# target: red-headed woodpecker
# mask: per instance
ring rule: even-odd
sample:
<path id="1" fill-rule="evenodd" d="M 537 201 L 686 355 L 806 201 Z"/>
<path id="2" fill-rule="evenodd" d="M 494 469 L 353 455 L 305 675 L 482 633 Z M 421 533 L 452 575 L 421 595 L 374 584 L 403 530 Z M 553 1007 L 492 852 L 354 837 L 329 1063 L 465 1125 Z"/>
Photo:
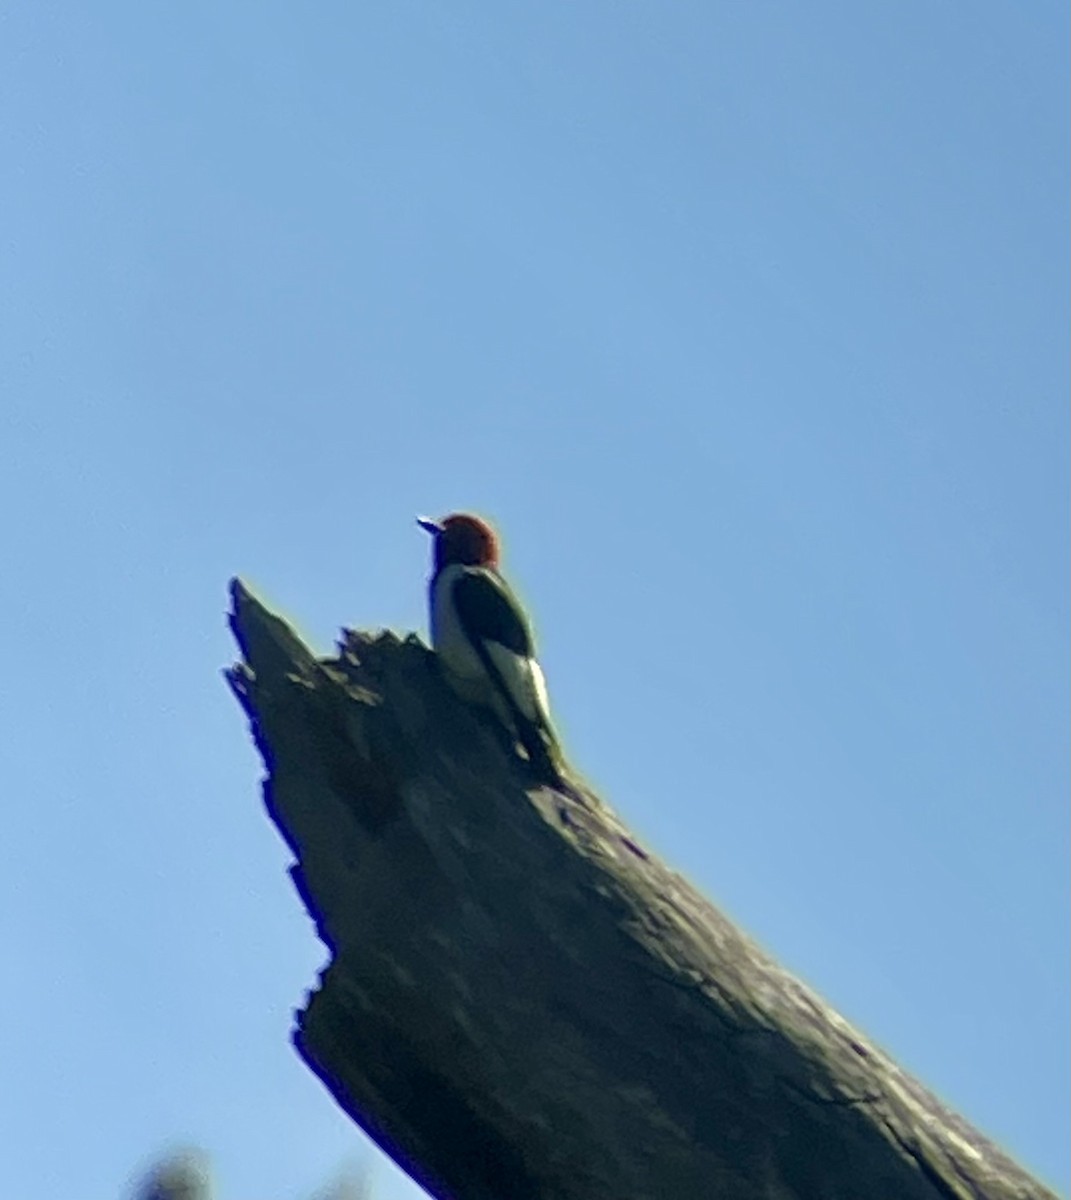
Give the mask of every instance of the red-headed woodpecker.
<path id="1" fill-rule="evenodd" d="M 561 756 L 550 718 L 544 675 L 534 655 L 532 633 L 526 613 L 498 571 L 498 539 L 488 523 L 471 514 L 452 514 L 439 521 L 418 517 L 418 524 L 434 537 L 433 573 L 429 585 L 431 639 L 448 681 L 464 699 L 491 709 L 509 732 L 524 747 L 533 766 L 552 781 L 560 781 Z"/>

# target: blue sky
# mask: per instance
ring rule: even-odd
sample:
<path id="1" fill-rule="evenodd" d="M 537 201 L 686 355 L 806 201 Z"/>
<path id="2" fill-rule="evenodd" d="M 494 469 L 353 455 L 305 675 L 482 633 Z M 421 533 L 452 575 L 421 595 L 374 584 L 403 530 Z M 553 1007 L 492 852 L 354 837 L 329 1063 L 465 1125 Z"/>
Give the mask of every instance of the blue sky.
<path id="1" fill-rule="evenodd" d="M 344 1164 L 374 1157 L 287 1045 L 290 1016 L 323 957 L 285 875 L 287 856 L 258 804 L 259 764 L 218 672 L 234 655 L 223 621 L 227 577 L 239 572 L 326 652 L 339 624 L 423 629 L 427 545 L 413 514 L 475 507 L 502 527 L 510 575 L 534 611 L 553 701 L 573 759 L 646 841 L 922 1080 L 1064 1194 L 1068 1190 L 1068 204 L 1066 4 L 697 3 L 209 5 L 12 3 L 0 17 L 0 394 L 6 826 L 0 857 L 8 972 L 0 1016 L 6 1191 L 22 1200 L 112 1200 L 137 1166 L 173 1141 L 199 1143 L 214 1157 L 220 1200 L 302 1200 Z M 420 1194 L 393 1170 L 376 1167 L 379 1200 Z"/>

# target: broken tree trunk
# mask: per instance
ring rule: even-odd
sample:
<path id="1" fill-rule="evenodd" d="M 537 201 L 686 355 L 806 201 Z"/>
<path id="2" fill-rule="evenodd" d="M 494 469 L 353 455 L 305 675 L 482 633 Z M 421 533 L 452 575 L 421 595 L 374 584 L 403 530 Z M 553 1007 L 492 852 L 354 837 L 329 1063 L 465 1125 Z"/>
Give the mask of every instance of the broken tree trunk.
<path id="1" fill-rule="evenodd" d="M 687 883 L 642 849 L 605 804 L 580 784 L 559 790 L 533 786 L 492 725 L 461 704 L 439 677 L 434 657 L 417 639 L 346 632 L 337 657 L 319 662 L 286 625 L 235 582 L 232 625 L 245 659 L 228 674 L 267 765 L 267 810 L 296 856 L 293 878 L 332 958 L 298 1022 L 295 1045 L 344 1110 L 436 1198 L 460 1200 L 1020 1200 L 1053 1196 L 746 939 Z"/>

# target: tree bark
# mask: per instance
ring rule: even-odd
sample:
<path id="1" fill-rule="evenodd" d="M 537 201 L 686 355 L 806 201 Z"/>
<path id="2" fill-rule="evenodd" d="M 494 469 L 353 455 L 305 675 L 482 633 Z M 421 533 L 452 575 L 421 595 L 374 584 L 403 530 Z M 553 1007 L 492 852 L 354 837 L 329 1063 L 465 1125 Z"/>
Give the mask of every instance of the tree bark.
<path id="1" fill-rule="evenodd" d="M 319 662 L 288 627 L 235 582 L 231 623 L 245 659 L 228 673 L 267 766 L 265 796 L 268 812 L 297 858 L 292 877 L 332 959 L 296 1023 L 296 1048 L 345 1111 L 435 1198 L 458 1200 L 1021 1200 L 1053 1196 L 752 943 L 685 881 L 648 853 L 602 801 L 578 781 L 555 790 L 531 782 L 521 761 L 490 721 L 461 704 L 439 676 L 434 655 L 415 637 L 345 632 L 336 657 Z"/>

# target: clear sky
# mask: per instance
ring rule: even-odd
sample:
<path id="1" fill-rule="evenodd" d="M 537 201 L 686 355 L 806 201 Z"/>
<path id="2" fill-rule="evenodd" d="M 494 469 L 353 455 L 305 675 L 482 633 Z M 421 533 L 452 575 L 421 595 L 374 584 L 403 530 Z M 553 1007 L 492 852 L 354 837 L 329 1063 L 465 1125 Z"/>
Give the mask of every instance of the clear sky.
<path id="1" fill-rule="evenodd" d="M 0 627 L 5 665 L 0 920 L 7 967 L 0 1014 L 4 1194 L 20 1200 L 115 1200 L 131 1171 L 173 1140 L 202 1144 L 215 1160 L 220 1200 L 302 1200 L 344 1164 L 374 1156 L 287 1044 L 292 1013 L 323 957 L 285 873 L 288 857 L 259 805 L 260 765 L 218 671 L 234 654 L 223 620 L 227 577 L 240 572 L 326 653 L 340 624 L 423 629 L 427 547 L 413 514 L 474 507 L 502 527 L 510 576 L 534 611 L 552 698 L 573 760 L 648 843 L 923 1081 L 1065 1194 L 1069 1180 L 1067 4 L 613 2 L 324 4 L 12 2 L 0 13 Z M 419 1195 L 399 1174 L 378 1166 L 379 1200 Z"/>

